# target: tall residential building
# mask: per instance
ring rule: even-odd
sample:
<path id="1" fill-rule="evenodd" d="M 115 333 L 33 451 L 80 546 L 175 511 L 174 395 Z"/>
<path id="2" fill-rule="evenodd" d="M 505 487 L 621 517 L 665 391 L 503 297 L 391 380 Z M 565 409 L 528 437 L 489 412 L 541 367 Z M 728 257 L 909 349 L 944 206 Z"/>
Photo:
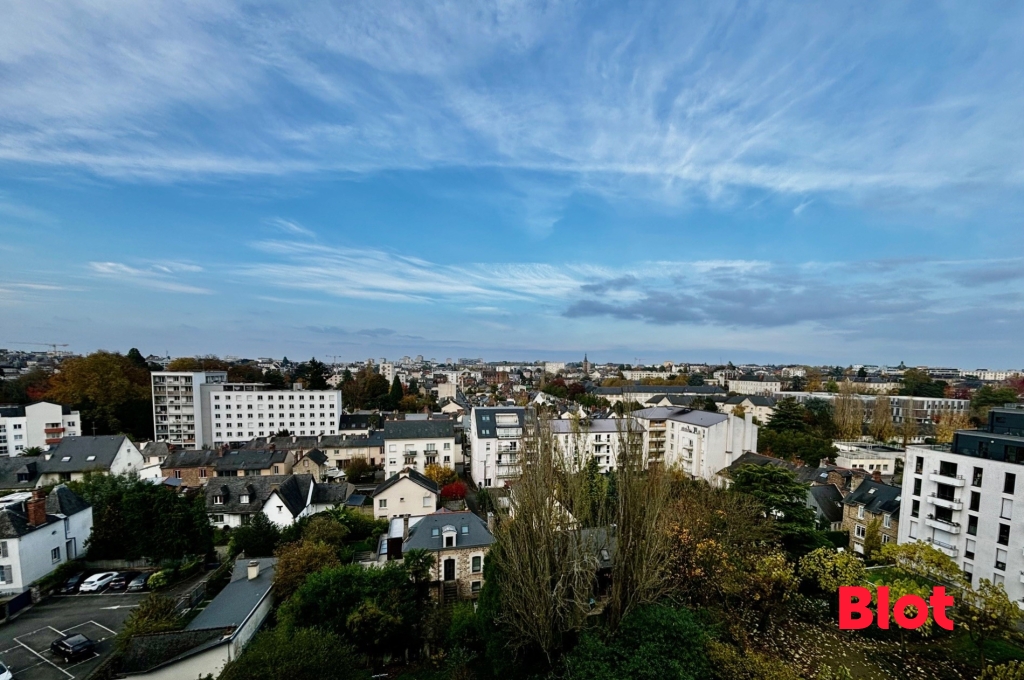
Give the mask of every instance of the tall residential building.
<path id="1" fill-rule="evenodd" d="M 472 478 L 478 487 L 500 487 L 519 476 L 520 470 L 520 455 L 526 422 L 526 410 L 522 407 L 474 407 L 470 415 L 467 425 L 468 430 L 467 434 L 471 449 L 471 468 Z"/>
<path id="2" fill-rule="evenodd" d="M 0 456 L 18 456 L 23 454 L 24 450 L 37 447 L 46 450 L 59 443 L 64 436 L 76 436 L 81 434 L 81 419 L 78 411 L 71 411 L 68 407 L 46 402 L 27 405 L 0 406 Z"/>
<path id="3" fill-rule="evenodd" d="M 155 439 L 186 448 L 206 448 L 250 440 L 255 437 L 271 436 L 283 430 L 298 436 L 338 434 L 342 403 L 341 390 L 276 389 L 262 383 L 228 383 L 226 373 L 221 371 L 194 372 L 156 372 L 152 374 L 153 388 Z"/>
<path id="4" fill-rule="evenodd" d="M 650 463 L 681 471 L 690 477 L 704 479 L 711 482 L 716 480 L 718 472 L 728 467 L 745 452 L 757 452 L 758 427 L 752 423 L 752 414 L 748 413 L 742 418 L 723 413 L 673 407 L 655 407 L 634 411 L 631 415 L 644 430 L 644 447 Z"/>
<path id="5" fill-rule="evenodd" d="M 899 525 L 899 542 L 924 541 L 953 558 L 973 582 L 983 578 L 1004 586 L 1009 597 L 1024 608 L 1024 498 L 1018 499 L 1018 491 L 1024 497 L 1024 404 L 991 409 L 984 429 L 957 431 L 950 446 L 912 446 L 907 448 L 902 490 L 904 513 Z"/>

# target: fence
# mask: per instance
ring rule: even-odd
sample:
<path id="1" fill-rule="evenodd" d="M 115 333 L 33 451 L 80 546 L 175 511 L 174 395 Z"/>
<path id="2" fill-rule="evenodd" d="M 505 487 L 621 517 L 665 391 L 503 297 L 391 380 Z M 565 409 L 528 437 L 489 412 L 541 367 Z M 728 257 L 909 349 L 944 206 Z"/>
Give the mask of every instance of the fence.
<path id="1" fill-rule="evenodd" d="M 106 571 L 116 571 L 140 569 L 151 568 L 155 566 L 149 559 L 143 558 L 135 560 L 109 560 L 87 561 L 83 564 L 85 568 Z"/>
<path id="2" fill-rule="evenodd" d="M 175 612 L 180 615 L 193 608 L 199 604 L 205 598 L 207 587 L 207 579 L 204 580 L 198 584 L 190 591 L 180 596 L 175 604 Z"/>

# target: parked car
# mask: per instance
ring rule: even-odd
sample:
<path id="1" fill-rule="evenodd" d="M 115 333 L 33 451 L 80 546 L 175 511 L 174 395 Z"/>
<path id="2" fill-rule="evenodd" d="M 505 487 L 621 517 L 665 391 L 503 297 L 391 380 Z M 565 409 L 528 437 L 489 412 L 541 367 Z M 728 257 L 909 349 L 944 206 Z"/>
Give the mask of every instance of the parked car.
<path id="1" fill-rule="evenodd" d="M 66 663 L 78 658 L 94 653 L 95 643 L 83 634 L 70 634 L 60 637 L 52 642 L 50 648 L 55 655 L 63 659 Z"/>
<path id="2" fill-rule="evenodd" d="M 101 590 L 111 583 L 118 574 L 115 572 L 101 572 L 88 577 L 81 585 L 79 589 L 80 592 L 96 592 Z"/>
<path id="3" fill-rule="evenodd" d="M 64 594 L 72 594 L 78 591 L 78 590 L 85 578 L 85 572 L 80 572 L 68 578 L 60 588 L 60 592 Z M 2 680 L 2 676 L 0 676 L 0 680 Z"/>
<path id="4" fill-rule="evenodd" d="M 149 575 L 145 573 L 141 573 L 132 580 L 128 585 L 126 589 L 129 592 L 145 591 L 147 580 Z"/>
<path id="5" fill-rule="evenodd" d="M 0 662 L 0 680 L 13 680 L 13 675 L 10 669 Z"/>
<path id="6" fill-rule="evenodd" d="M 130 571 L 132 572 L 120 572 L 110 583 L 109 589 L 113 591 L 116 590 L 125 590 L 130 582 L 136 578 L 139 574 L 139 572 Z"/>

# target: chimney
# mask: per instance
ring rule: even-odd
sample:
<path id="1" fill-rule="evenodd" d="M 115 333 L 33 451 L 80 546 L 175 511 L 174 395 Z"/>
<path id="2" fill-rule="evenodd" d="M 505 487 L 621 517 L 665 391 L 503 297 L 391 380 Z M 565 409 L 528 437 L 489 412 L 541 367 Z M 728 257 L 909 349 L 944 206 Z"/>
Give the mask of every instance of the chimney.
<path id="1" fill-rule="evenodd" d="M 46 496 L 44 490 L 34 490 L 32 493 L 32 498 L 26 502 L 26 513 L 29 525 L 33 527 L 37 527 L 46 524 Z"/>
<path id="2" fill-rule="evenodd" d="M 247 577 L 250 581 L 255 579 L 258 577 L 260 570 L 260 562 L 256 560 L 253 560 L 248 563 L 247 570 Z"/>
<path id="3" fill-rule="evenodd" d="M 487 528 L 489 532 L 493 535 L 495 531 L 496 525 L 496 520 L 494 512 L 487 512 Z"/>
<path id="4" fill-rule="evenodd" d="M 409 532 L 410 514 L 403 514 L 403 541 L 408 540 L 409 536 Z"/>
<path id="5" fill-rule="evenodd" d="M 882 478 L 880 470 L 875 469 L 872 474 L 872 481 L 876 482 L 877 483 L 882 483 Z"/>
<path id="6" fill-rule="evenodd" d="M 850 487 L 851 491 L 855 491 L 859 487 L 863 480 L 862 476 L 855 473 L 850 476 Z"/>

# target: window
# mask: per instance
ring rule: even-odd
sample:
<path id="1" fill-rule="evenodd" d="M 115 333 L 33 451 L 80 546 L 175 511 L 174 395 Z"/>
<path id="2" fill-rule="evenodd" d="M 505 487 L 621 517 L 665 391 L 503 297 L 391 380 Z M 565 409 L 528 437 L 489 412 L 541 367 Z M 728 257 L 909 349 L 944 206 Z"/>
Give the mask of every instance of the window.
<path id="1" fill-rule="evenodd" d="M 965 563 L 964 576 L 968 583 L 971 584 L 973 583 L 973 574 L 971 570 L 973 566 Z"/>
<path id="2" fill-rule="evenodd" d="M 223 505 L 224 503 L 224 497 L 225 496 L 217 494 L 219 495 L 214 495 L 214 499 L 213 500 L 215 505 Z"/>
<path id="3" fill-rule="evenodd" d="M 479 594 L 481 587 L 481 581 L 472 581 L 471 584 L 471 592 L 474 594 Z"/>
<path id="4" fill-rule="evenodd" d="M 7 541 L 0 541 L 0 557 L 5 558 L 9 557 L 8 546 Z"/>
<path id="5" fill-rule="evenodd" d="M 60 547 L 56 547 L 51 550 L 51 562 L 56 563 L 61 561 L 61 552 Z"/>
<path id="6" fill-rule="evenodd" d="M 472 564 L 471 569 L 473 573 L 480 573 L 482 568 L 482 556 L 473 556 L 471 564 Z"/>
<path id="7" fill-rule="evenodd" d="M 883 534 L 882 537 L 882 543 L 885 544 L 889 543 L 891 541 L 891 537 L 887 534 Z"/>
<path id="8" fill-rule="evenodd" d="M 0 583 L 8 584 L 13 583 L 13 566 L 0 566 Z"/>
<path id="9" fill-rule="evenodd" d="M 1008 545 L 1009 542 L 1010 526 L 1006 524 L 1000 524 L 998 534 L 997 543 L 1001 545 Z"/>
<path id="10" fill-rule="evenodd" d="M 973 539 L 967 539 L 965 545 L 965 558 L 970 559 L 974 559 L 975 553 L 976 541 Z"/>
<path id="11" fill-rule="evenodd" d="M 910 522 L 909 529 L 909 536 L 912 540 L 917 538 L 917 522 Z"/>
<path id="12" fill-rule="evenodd" d="M 866 530 L 864 525 L 859 524 L 855 526 L 855 537 L 864 539 L 866 535 Z"/>
<path id="13" fill-rule="evenodd" d="M 883 527 L 886 528 L 891 528 L 891 514 L 884 514 L 883 519 Z"/>
<path id="14" fill-rule="evenodd" d="M 913 494 L 915 496 L 921 496 L 921 491 L 922 481 L 919 477 L 914 479 Z"/>
<path id="15" fill-rule="evenodd" d="M 461 533 L 464 535 L 468 535 L 469 531 L 469 527 L 467 525 L 463 525 L 461 528 Z"/>
<path id="16" fill-rule="evenodd" d="M 957 462 L 940 461 L 938 473 L 942 476 L 951 477 L 957 477 Z"/>
<path id="17" fill-rule="evenodd" d="M 387 499 L 379 499 L 378 504 L 378 508 L 381 509 L 386 509 L 387 507 Z"/>
<path id="18" fill-rule="evenodd" d="M 274 465 L 273 468 L 273 473 L 276 475 L 280 474 L 280 466 L 278 465 Z"/>
<path id="19" fill-rule="evenodd" d="M 431 536 L 433 537 L 437 537 L 441 534 L 439 528 L 434 527 L 436 528 L 432 528 L 431 532 Z"/>
<path id="20" fill-rule="evenodd" d="M 1013 494 L 1015 490 L 1015 473 L 1005 473 L 1003 493 L 1008 494 Z"/>
<path id="21" fill-rule="evenodd" d="M 239 500 L 240 503 L 245 504 L 249 504 L 250 500 L 249 494 L 241 494 Z"/>
<path id="22" fill-rule="evenodd" d="M 423 498 L 422 505 L 423 507 L 428 508 L 431 506 L 431 496 L 426 494 Z"/>
<path id="23" fill-rule="evenodd" d="M 995 568 L 1002 571 L 1006 571 L 1006 561 L 1007 551 L 1002 549 L 997 549 L 996 552 Z"/>
<path id="24" fill-rule="evenodd" d="M 983 469 L 979 467 L 973 467 L 972 486 L 976 487 L 980 487 L 982 485 L 983 473 Z"/>
<path id="25" fill-rule="evenodd" d="M 918 517 L 920 508 L 920 501 L 916 500 L 912 500 L 911 517 Z"/>
<path id="26" fill-rule="evenodd" d="M 217 524 L 221 524 L 224 523 L 224 515 L 222 514 L 217 514 L 213 515 L 213 523 Z"/>
<path id="27" fill-rule="evenodd" d="M 920 474 L 924 471 L 923 470 L 924 458 L 921 456 L 917 456 L 915 464 L 915 473 Z"/>
<path id="28" fill-rule="evenodd" d="M 177 480 L 182 478 L 182 471 L 180 470 L 175 470 L 174 472 L 174 476 Z"/>
<path id="29" fill-rule="evenodd" d="M 199 469 L 199 474 L 200 478 L 206 478 L 207 476 L 207 471 L 204 467 Z"/>
<path id="30" fill-rule="evenodd" d="M 1000 517 L 1004 519 L 1012 519 L 1013 499 L 1002 499 L 1001 513 Z"/>
<path id="31" fill-rule="evenodd" d="M 972 536 L 977 535 L 978 517 L 971 514 L 968 518 L 967 534 Z"/>
<path id="32" fill-rule="evenodd" d="M 446 536 L 444 537 L 445 543 L 445 547 L 454 547 L 455 545 L 455 536 Z"/>
<path id="33" fill-rule="evenodd" d="M 971 491 L 970 501 L 969 508 L 972 511 L 978 511 L 980 506 L 980 493 L 975 491 Z"/>
<path id="34" fill-rule="evenodd" d="M 857 518 L 859 519 L 863 519 L 865 515 L 865 510 L 864 505 L 859 505 L 858 507 L 857 514 Z"/>

